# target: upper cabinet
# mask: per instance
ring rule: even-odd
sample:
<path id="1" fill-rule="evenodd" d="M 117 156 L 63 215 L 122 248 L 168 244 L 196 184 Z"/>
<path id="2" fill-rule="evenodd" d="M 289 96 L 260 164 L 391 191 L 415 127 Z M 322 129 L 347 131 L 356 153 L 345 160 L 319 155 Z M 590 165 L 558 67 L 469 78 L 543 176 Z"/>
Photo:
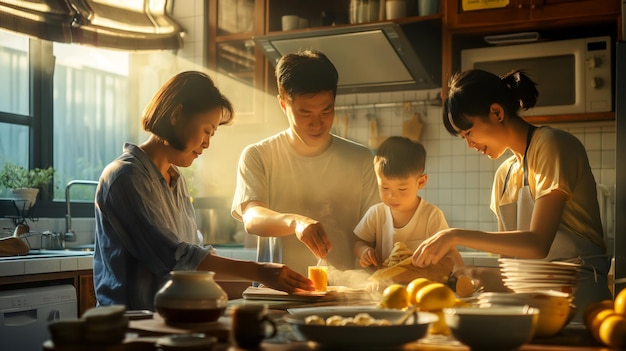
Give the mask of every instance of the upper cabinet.
<path id="1" fill-rule="evenodd" d="M 221 89 L 227 94 L 237 108 L 237 114 L 244 117 L 239 121 L 262 121 L 262 114 L 258 112 L 261 106 L 264 87 L 264 75 L 263 56 L 255 48 L 252 38 L 256 35 L 261 35 L 264 31 L 264 0 L 209 0 L 207 39 L 207 49 L 208 67 L 212 69 L 217 73 L 216 80 Z"/>
<path id="2" fill-rule="evenodd" d="M 588 21 L 592 22 L 598 20 L 598 16 L 610 16 L 613 20 L 620 11 L 620 5 L 618 1 L 608 0 L 496 0 L 487 2 L 471 0 L 443 0 L 445 8 L 445 25 L 452 29 L 469 29 L 479 27 L 499 27 L 503 26 L 511 28 L 536 28 L 537 22 L 546 21 L 565 20 Z"/>
<path id="3" fill-rule="evenodd" d="M 443 9 L 442 64 L 442 96 L 447 96 L 447 83 L 452 74 L 461 70 L 461 52 L 466 49 L 493 46 L 485 41 L 485 36 L 493 36 L 527 32 L 537 32 L 542 40 L 561 40 L 590 37 L 611 36 L 611 43 L 619 38 L 621 0 L 498 0 L 488 1 L 466 0 L 442 0 Z M 537 123 L 614 120 L 615 116 L 614 112 L 599 112 L 595 113 L 571 114 L 526 117 L 530 122 Z"/>
<path id="4" fill-rule="evenodd" d="M 613 41 L 620 39 L 621 0 L 441 0 L 435 13 L 419 14 L 419 0 L 208 0 L 209 7 L 207 47 L 208 66 L 219 73 L 218 83 L 238 107 L 239 114 L 249 114 L 254 117 L 251 121 L 262 121 L 265 96 L 275 97 L 276 92 L 273 62 L 267 60 L 263 49 L 256 42 L 260 37 L 293 36 L 295 45 L 299 33 L 309 37 L 333 31 L 337 28 L 366 26 L 370 24 L 393 22 L 393 26 L 400 26 L 413 47 L 428 50 L 429 54 L 419 58 L 423 62 L 432 57 L 440 71 L 436 72 L 436 79 L 441 79 L 442 95 L 446 96 L 446 85 L 451 75 L 461 69 L 461 52 L 466 49 L 489 46 L 484 40 L 484 36 L 529 32 L 540 32 L 542 40 L 557 40 L 601 36 L 610 36 Z M 532 121 L 545 122 L 557 118 L 561 121 L 605 120 L 614 119 L 614 112 L 592 114 L 533 117 Z M 400 16 L 389 19 L 386 13 L 388 2 L 407 4 Z M 424 28 L 431 29 L 433 34 L 415 41 Z M 425 39 L 437 41 L 431 43 Z"/>

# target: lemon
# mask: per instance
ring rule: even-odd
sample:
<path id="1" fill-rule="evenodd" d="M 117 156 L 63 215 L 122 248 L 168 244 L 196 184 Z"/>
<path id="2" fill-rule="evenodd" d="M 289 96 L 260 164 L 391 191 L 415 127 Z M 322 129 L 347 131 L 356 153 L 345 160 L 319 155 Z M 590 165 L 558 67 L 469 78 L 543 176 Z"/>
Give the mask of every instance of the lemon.
<path id="1" fill-rule="evenodd" d="M 384 289 L 381 303 L 381 307 L 386 308 L 403 309 L 409 306 L 409 296 L 407 290 L 405 286 L 400 284 L 392 284 Z"/>
<path id="2" fill-rule="evenodd" d="M 453 307 L 456 302 L 456 298 L 454 292 L 448 287 L 442 283 L 432 283 L 420 289 L 417 294 L 416 301 L 419 306 L 419 309 L 425 311 L 434 311 L 449 307 Z"/>
<path id="3" fill-rule="evenodd" d="M 603 310 L 608 309 L 613 309 L 614 305 L 613 300 L 604 300 L 591 303 L 585 307 L 583 315 L 584 322 L 588 329 L 591 329 L 591 323 L 597 313 Z"/>
<path id="4" fill-rule="evenodd" d="M 626 316 L 626 289 L 622 289 L 616 296 L 615 298 L 614 305 L 615 312 L 624 316 Z"/>
<path id="5" fill-rule="evenodd" d="M 601 342 L 607 346 L 614 348 L 620 348 L 626 346 L 626 318 L 622 315 L 610 315 L 604 319 L 600 325 L 598 333 Z"/>
<path id="6" fill-rule="evenodd" d="M 407 290 L 409 297 L 409 302 L 412 306 L 416 304 L 416 297 L 419 290 L 423 287 L 431 283 L 432 283 L 429 279 L 421 277 L 420 278 L 416 278 L 411 281 L 407 286 Z"/>
<path id="7" fill-rule="evenodd" d="M 438 316 L 438 320 L 430 324 L 428 329 L 428 333 L 432 335 L 450 335 L 450 331 L 445 320 L 445 318 L 442 310 L 437 310 L 435 311 L 431 311 L 431 313 L 433 313 Z"/>
<path id="8" fill-rule="evenodd" d="M 620 316 L 612 309 L 609 308 L 598 311 L 592 319 L 588 328 L 595 340 L 599 342 L 603 342 L 600 338 L 600 332 L 599 332 L 601 324 L 610 316 Z"/>

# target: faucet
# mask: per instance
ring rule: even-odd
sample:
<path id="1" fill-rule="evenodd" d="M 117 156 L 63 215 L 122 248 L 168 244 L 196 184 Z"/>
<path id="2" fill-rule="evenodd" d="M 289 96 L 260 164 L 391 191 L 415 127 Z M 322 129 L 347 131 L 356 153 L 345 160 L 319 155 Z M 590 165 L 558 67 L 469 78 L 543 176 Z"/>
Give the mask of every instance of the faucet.
<path id="1" fill-rule="evenodd" d="M 75 185 L 88 185 L 97 186 L 99 181 L 83 180 L 74 180 L 67 183 L 65 190 L 66 214 L 66 228 L 62 238 L 64 242 L 67 241 L 76 241 L 75 233 L 73 229 L 71 229 L 71 209 L 70 202 L 71 204 L 70 195 L 70 188 Z"/>

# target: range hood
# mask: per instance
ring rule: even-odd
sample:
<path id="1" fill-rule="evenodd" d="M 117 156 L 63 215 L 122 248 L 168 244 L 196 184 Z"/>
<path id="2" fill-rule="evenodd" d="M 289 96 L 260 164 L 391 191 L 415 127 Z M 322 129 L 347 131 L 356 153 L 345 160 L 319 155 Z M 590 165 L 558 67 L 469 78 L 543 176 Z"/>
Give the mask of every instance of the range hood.
<path id="1" fill-rule="evenodd" d="M 429 89 L 441 87 L 441 25 L 430 22 L 418 22 L 402 25 L 392 22 L 378 22 L 369 24 L 351 25 L 271 34 L 253 38 L 256 44 L 274 66 L 282 55 L 306 49 L 318 50 L 326 54 L 336 67 L 339 73 L 338 93 L 350 93 Z"/>

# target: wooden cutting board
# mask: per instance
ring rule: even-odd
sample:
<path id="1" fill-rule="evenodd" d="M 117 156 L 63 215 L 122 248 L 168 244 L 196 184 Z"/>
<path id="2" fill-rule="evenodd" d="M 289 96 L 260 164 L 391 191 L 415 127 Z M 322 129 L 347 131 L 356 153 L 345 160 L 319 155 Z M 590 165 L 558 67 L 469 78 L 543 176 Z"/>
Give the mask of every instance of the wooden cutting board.
<path id="1" fill-rule="evenodd" d="M 262 300 L 285 301 L 308 302 L 332 301 L 339 299 L 339 293 L 333 291 L 323 292 L 298 292 L 289 294 L 289 293 L 265 287 L 248 287 L 242 294 L 244 299 L 249 300 Z"/>
<path id="2" fill-rule="evenodd" d="M 413 113 L 411 119 L 407 120 L 403 122 L 402 135 L 414 141 L 420 141 L 423 125 L 420 120 L 420 115 L 417 113 Z"/>

